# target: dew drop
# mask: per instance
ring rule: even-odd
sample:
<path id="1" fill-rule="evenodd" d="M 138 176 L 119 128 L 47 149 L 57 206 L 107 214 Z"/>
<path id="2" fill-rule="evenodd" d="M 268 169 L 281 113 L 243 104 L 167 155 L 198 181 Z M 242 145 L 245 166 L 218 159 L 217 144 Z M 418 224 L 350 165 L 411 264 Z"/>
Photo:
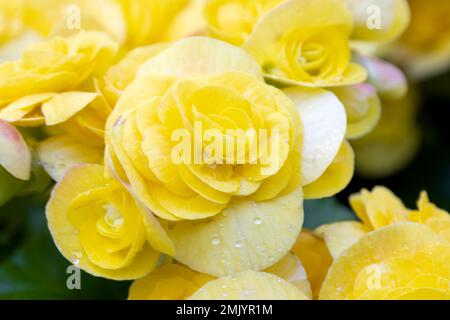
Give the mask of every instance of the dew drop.
<path id="1" fill-rule="evenodd" d="M 216 236 L 215 235 L 212 239 L 212 241 L 211 241 L 214 246 L 215 244 L 215 246 L 220 244 L 221 242 L 220 238 Z"/>
<path id="2" fill-rule="evenodd" d="M 234 246 L 237 248 L 242 248 L 243 246 L 243 242 L 239 240 L 237 241 L 236 242 Z"/>
<path id="3" fill-rule="evenodd" d="M 255 218 L 253 222 L 255 225 L 261 225 L 263 222 L 261 218 Z"/>

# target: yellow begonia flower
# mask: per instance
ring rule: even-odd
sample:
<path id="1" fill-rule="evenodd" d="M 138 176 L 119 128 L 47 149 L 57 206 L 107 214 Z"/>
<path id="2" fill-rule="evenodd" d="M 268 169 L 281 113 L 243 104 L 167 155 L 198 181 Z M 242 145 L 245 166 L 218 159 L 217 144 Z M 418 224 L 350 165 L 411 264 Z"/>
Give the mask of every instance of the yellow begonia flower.
<path id="1" fill-rule="evenodd" d="M 341 0 L 323 0 L 319 1 L 307 0 L 289 0 L 276 7 L 263 16 L 257 23 L 243 46 L 255 59 L 262 66 L 266 76 L 270 80 L 290 85 L 299 85 L 313 87 L 327 87 L 347 85 L 363 82 L 367 76 L 366 71 L 361 66 L 350 61 L 351 56 L 349 38 L 352 31 L 352 16 Z"/>
<path id="2" fill-rule="evenodd" d="M 18 126 L 57 126 L 85 143 L 93 145 L 103 145 L 105 120 L 111 111 L 111 107 L 102 102 L 102 93 L 93 84 L 93 77 L 101 76 L 113 61 L 118 47 L 107 35 L 94 32 L 82 32 L 67 38 L 53 38 L 46 42 L 31 46 L 23 54 L 21 59 L 0 64 L 0 70 L 5 76 L 0 79 L 0 118 Z"/>
<path id="3" fill-rule="evenodd" d="M 10 1 L 2 1 L 0 4 L 0 63 L 11 60 L 15 60 L 19 58 L 25 48 L 34 43 L 42 41 L 42 36 L 37 32 L 30 28 L 26 23 L 26 12 L 24 2 L 24 0 L 12 0 Z"/>
<path id="4" fill-rule="evenodd" d="M 410 12 L 407 0 L 343 0 L 347 7 L 352 13 L 354 21 L 354 28 L 352 34 L 352 39 L 360 41 L 377 42 L 387 42 L 392 41 L 399 37 L 407 28 L 410 21 Z"/>
<path id="5" fill-rule="evenodd" d="M 98 31 L 105 32 L 122 45 L 126 50 L 162 41 L 171 41 L 195 34 L 204 32 L 205 24 L 202 14 L 203 0 L 100 0 L 96 1 L 88 0 L 23 0 L 22 6 L 24 11 L 23 19 L 27 26 L 45 36 L 52 35 L 59 35 L 66 36 L 71 35 L 81 30 Z"/>
<path id="6" fill-rule="evenodd" d="M 300 259 L 306 272 L 312 291 L 313 297 L 317 298 L 323 281 L 332 262 L 332 258 L 326 245 L 323 239 L 311 232 L 303 229 L 291 251 Z"/>
<path id="7" fill-rule="evenodd" d="M 242 45 L 249 37 L 255 25 L 262 16 L 277 5 L 285 0 L 205 0 L 204 13 L 206 21 L 211 32 L 214 36 L 220 39 L 236 45 Z"/>
<path id="8" fill-rule="evenodd" d="M 170 40 L 165 35 L 166 32 L 170 32 L 170 26 L 177 14 L 181 13 L 190 0 L 116 0 L 120 6 L 126 23 L 126 40 L 125 44 L 130 48 L 146 45 L 163 40 Z"/>
<path id="9" fill-rule="evenodd" d="M 448 17 L 450 14 L 450 4 L 448 1 L 436 0 L 422 1 L 424 0 L 409 0 L 411 11 L 411 24 L 404 34 L 392 48 L 389 52 L 389 56 L 399 65 L 403 67 L 409 76 L 418 80 L 424 79 L 446 71 L 450 66 L 450 26 L 448 23 Z"/>
<path id="10" fill-rule="evenodd" d="M 181 265 L 173 264 L 168 264 L 162 266 L 142 279 L 135 280 L 130 288 L 128 299 L 131 300 L 186 300 L 206 283 L 214 279 L 213 277 L 193 271 L 188 268 Z"/>
<path id="11" fill-rule="evenodd" d="M 106 140 L 107 146 L 106 159 L 112 174 L 130 187 L 136 197 L 160 218 L 171 221 L 163 223 L 176 248 L 175 259 L 195 270 L 216 276 L 230 274 L 250 269 L 262 270 L 274 264 L 286 255 L 300 231 L 303 219 L 301 183 L 301 147 L 302 127 L 294 103 L 281 91 L 264 83 L 258 65 L 241 49 L 217 40 L 201 37 L 193 37 L 178 42 L 141 66 L 137 77 L 123 93 L 108 121 Z M 181 162 L 173 161 L 173 148 L 179 145 L 180 140 L 172 141 L 172 135 L 181 128 L 194 138 L 199 122 L 204 129 L 215 128 L 221 137 L 226 129 L 266 129 L 279 131 L 280 140 L 276 137 L 267 143 L 277 142 L 281 147 L 268 157 L 270 168 L 258 160 L 250 164 L 248 156 L 239 164 L 231 154 L 217 152 L 212 164 L 209 158 L 200 157 L 200 164 L 195 162 L 193 150 L 191 157 L 181 157 Z"/>
<path id="12" fill-rule="evenodd" d="M 358 222 L 352 221 L 335 223 L 319 227 L 315 232 L 323 237 L 333 258 L 337 258 L 350 247 L 369 232 L 375 230 L 388 226 L 406 222 L 411 222 L 426 225 L 439 235 L 450 242 L 450 215 L 445 211 L 438 208 L 433 204 L 429 200 L 426 192 L 422 192 L 418 204 L 418 210 L 411 210 L 405 207 L 402 201 L 395 196 L 390 190 L 384 187 L 376 187 L 370 192 L 364 188 L 360 193 L 352 195 L 349 199 L 351 207 L 362 222 Z"/>
<path id="13" fill-rule="evenodd" d="M 22 14 L 22 8 L 19 1 L 14 0 L 10 1 L 2 1 L 0 4 L 0 47 L 6 42 L 18 35 L 21 31 L 23 27 Z"/>
<path id="14" fill-rule="evenodd" d="M 49 228 L 56 245 L 64 257 L 80 268 L 94 275 L 117 280 L 123 280 L 141 278 L 154 269 L 160 256 L 159 251 L 173 254 L 173 246 L 163 230 L 156 224 L 152 223 L 150 214 L 137 204 L 124 187 L 115 180 L 105 180 L 104 175 L 104 168 L 99 165 L 86 165 L 72 168 L 56 186 L 47 205 L 46 212 Z"/>
<path id="15" fill-rule="evenodd" d="M 25 141 L 19 131 L 12 125 L 0 119 L 0 167 L 6 170 L 10 174 L 16 178 L 22 180 L 29 180 L 30 178 L 32 159 L 31 153 Z"/>
<path id="16" fill-rule="evenodd" d="M 103 73 L 113 60 L 117 51 L 117 44 L 104 34 L 93 32 L 82 32 L 68 38 L 57 37 L 45 42 L 34 45 L 24 51 L 21 59 L 0 64 L 0 72 L 2 76 L 0 80 L 0 106 L 4 106 L 7 102 L 11 102 L 29 95 L 44 93 L 70 91 L 78 87 L 90 77 Z"/>
<path id="17" fill-rule="evenodd" d="M 333 263 L 321 288 L 320 299 L 405 299 L 409 300 L 424 299 L 450 299 L 449 287 L 450 283 L 450 245 L 448 241 L 438 235 L 425 225 L 401 222 L 378 229 L 363 236 L 337 257 Z"/>
<path id="18" fill-rule="evenodd" d="M 352 148 L 345 139 L 347 128 L 347 116 L 343 105 L 332 92 L 321 89 L 315 89 L 296 87 L 291 87 L 283 90 L 295 103 L 299 114 L 303 122 L 304 132 L 302 154 L 302 181 L 304 188 L 305 199 L 315 199 L 333 196 L 344 189 L 351 181 L 354 171 L 354 156 Z"/>
<path id="19" fill-rule="evenodd" d="M 352 140 L 352 144 L 358 161 L 356 161 L 356 169 L 359 175 L 371 178 L 380 178 L 389 176 L 397 172 L 405 167 L 413 160 L 419 149 L 421 142 L 421 134 L 416 119 L 418 108 L 417 98 L 414 90 L 410 90 L 406 96 L 399 100 L 382 100 L 382 112 L 380 121 L 373 131 L 360 139 Z"/>
<path id="20" fill-rule="evenodd" d="M 216 280 L 211 281 L 206 284 L 191 296 L 189 300 L 310 300 L 307 296 L 294 285 L 272 274 L 262 272 L 246 271 L 235 275 L 223 277 Z"/>
<path id="21" fill-rule="evenodd" d="M 373 230 L 396 223 L 407 221 L 407 209 L 404 205 L 401 200 L 396 197 L 389 189 L 382 187 L 375 187 L 371 192 L 365 189 L 364 189 L 359 193 L 350 196 L 349 200 L 350 204 L 357 215 L 367 227 Z"/>
<path id="22" fill-rule="evenodd" d="M 123 15 L 120 7 L 115 0 L 100 0 L 96 1 L 86 0 L 21 0 L 21 5 L 23 14 L 22 19 L 24 24 L 30 29 L 45 37 L 58 35 L 61 36 L 69 36 L 78 33 L 80 30 L 99 31 L 107 33 L 117 41 L 122 43 L 125 39 L 126 27 Z"/>
<path id="23" fill-rule="evenodd" d="M 173 41 L 181 39 L 187 37 L 191 36 L 195 36 L 206 35 L 207 31 L 207 25 L 203 13 L 204 4 L 205 0 L 188 0 L 188 4 L 184 6 L 182 10 L 177 13 L 169 27 L 164 33 L 160 41 Z"/>

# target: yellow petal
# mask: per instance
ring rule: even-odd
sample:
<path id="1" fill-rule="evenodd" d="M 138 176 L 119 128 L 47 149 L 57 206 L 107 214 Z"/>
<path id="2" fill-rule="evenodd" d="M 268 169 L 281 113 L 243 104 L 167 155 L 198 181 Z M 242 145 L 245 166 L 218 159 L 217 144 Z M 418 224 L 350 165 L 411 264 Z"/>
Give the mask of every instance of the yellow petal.
<path id="1" fill-rule="evenodd" d="M 221 41 L 205 37 L 191 37 L 177 42 L 154 58 L 149 60 L 145 64 L 141 66 L 138 72 L 138 76 L 145 75 L 164 75 L 179 76 L 197 74 L 208 74 L 230 72 L 235 71 L 250 74 L 257 78 L 263 78 L 259 66 L 244 50 Z"/>
<path id="2" fill-rule="evenodd" d="M 54 125 L 62 123 L 66 121 L 79 112 L 83 109 L 97 97 L 97 93 L 83 92 L 65 92 L 57 95 L 49 101 L 45 102 L 42 106 L 42 112 L 46 120 L 46 125 Z"/>
<path id="3" fill-rule="evenodd" d="M 56 136 L 40 142 L 37 146 L 37 154 L 42 165 L 48 174 L 56 181 L 60 181 L 65 173 L 73 166 L 83 164 L 98 164 L 102 163 L 103 157 L 103 150 L 100 148 L 91 147 L 79 142 L 71 137 L 66 135 L 61 136 Z"/>
<path id="4" fill-rule="evenodd" d="M 82 269 L 95 276 L 99 276 L 116 280 L 127 280 L 139 278 L 144 276 L 154 269 L 158 260 L 160 255 L 148 245 L 144 245 L 142 249 L 136 256 L 131 264 L 122 268 L 116 269 L 105 269 L 92 262 L 85 253 L 79 237 L 78 229 L 77 231 L 69 218 L 68 211 L 73 200 L 80 194 L 87 191 L 116 182 L 105 180 L 103 167 L 98 165 L 86 165 L 77 167 L 69 171 L 53 190 L 51 197 L 46 208 L 46 214 L 50 232 L 56 245 L 64 257 Z M 91 207 L 89 214 L 93 213 Z M 137 210 L 137 208 L 131 209 L 129 210 Z"/>
<path id="5" fill-rule="evenodd" d="M 346 250 L 350 247 L 367 233 L 370 230 L 362 224 L 358 222 L 348 221 L 350 222 L 340 222 L 322 226 L 315 230 L 316 233 L 323 237 L 330 252 L 330 253 L 335 260 Z"/>
<path id="6" fill-rule="evenodd" d="M 302 122 L 304 135 L 303 140 L 302 163 L 303 185 L 307 185 L 315 181 L 324 173 L 338 153 L 344 139 L 346 130 L 346 117 L 345 110 L 342 104 L 333 93 L 320 89 L 314 89 L 296 88 L 292 87 L 284 90 L 284 91 L 295 103 Z"/>
<path id="7" fill-rule="evenodd" d="M 332 262 L 332 258 L 326 245 L 324 240 L 310 231 L 303 229 L 291 251 L 298 257 L 299 257 L 306 271 L 310 283 L 314 298 L 317 299 L 323 281 Z"/>
<path id="8" fill-rule="evenodd" d="M 45 93 L 43 94 L 29 95 L 15 101 L 4 108 L 0 110 L 0 119 L 10 122 L 16 122 L 24 119 L 27 115 L 31 113 L 44 102 L 54 97 L 55 93 Z"/>
<path id="9" fill-rule="evenodd" d="M 214 279 L 213 277 L 193 271 L 181 265 L 173 264 L 167 264 L 159 268 L 147 276 L 141 279 L 135 280 L 130 288 L 128 299 L 131 300 L 184 300 L 188 298 L 193 294 L 201 287 L 208 282 Z"/>
<path id="10" fill-rule="evenodd" d="M 376 187 L 370 192 L 364 189 L 359 193 L 350 196 L 349 201 L 351 206 L 360 219 L 364 222 L 365 225 L 373 229 L 377 229 L 381 227 L 400 222 L 407 221 L 407 215 L 408 211 L 400 199 L 399 199 L 388 189 L 384 187 Z"/>
<path id="11" fill-rule="evenodd" d="M 242 199 L 233 199 L 223 212 L 209 220 L 198 222 L 185 221 L 176 223 L 172 226 L 169 225 L 167 232 L 175 244 L 176 252 L 175 259 L 197 271 L 217 276 L 225 275 L 247 270 L 262 270 L 276 263 L 287 253 L 294 243 L 302 225 L 303 219 L 302 192 L 298 189 L 289 194 L 264 202 L 255 202 Z"/>
<path id="12" fill-rule="evenodd" d="M 276 264 L 265 270 L 265 272 L 271 273 L 293 284 L 301 291 L 310 299 L 312 299 L 312 295 L 311 286 L 307 278 L 306 272 L 301 262 L 297 256 L 289 252 L 285 257 Z"/>
<path id="13" fill-rule="evenodd" d="M 190 300 L 308 300 L 308 297 L 293 285 L 286 281 L 274 275 L 268 273 L 251 271 L 247 271 L 235 275 L 225 277 L 209 282 L 190 297 Z"/>
<path id="14" fill-rule="evenodd" d="M 355 164 L 355 158 L 353 150 L 350 144 L 346 141 L 344 141 L 336 157 L 320 178 L 308 185 L 304 186 L 305 199 L 316 199 L 334 196 L 335 195 L 347 187 L 353 177 Z"/>

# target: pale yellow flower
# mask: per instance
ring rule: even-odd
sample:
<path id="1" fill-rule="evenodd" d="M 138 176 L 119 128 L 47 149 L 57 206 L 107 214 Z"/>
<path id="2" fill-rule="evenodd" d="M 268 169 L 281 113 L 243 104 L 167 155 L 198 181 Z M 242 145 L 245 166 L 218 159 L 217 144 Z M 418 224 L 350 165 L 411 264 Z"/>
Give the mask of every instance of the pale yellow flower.
<path id="1" fill-rule="evenodd" d="M 372 132 L 365 136 L 359 139 L 353 140 L 352 143 L 358 161 L 356 161 L 356 169 L 359 174 L 366 177 L 375 178 L 391 176 L 411 163 L 418 151 L 421 143 L 421 134 L 417 122 L 418 102 L 416 90 L 411 89 L 406 96 L 398 100 L 393 100 L 381 99 L 382 107 L 381 118 L 378 124 Z"/>
<path id="2" fill-rule="evenodd" d="M 130 188 L 138 199 L 160 218 L 176 248 L 175 259 L 195 270 L 217 276 L 250 269 L 261 270 L 274 264 L 284 256 L 294 242 L 302 223 L 302 203 L 300 159 L 302 129 L 295 105 L 283 92 L 264 83 L 258 66 L 243 50 L 220 41 L 201 37 L 195 37 L 180 41 L 148 61 L 141 67 L 135 80 L 125 89 L 107 123 L 107 152 L 106 157 L 110 172 Z M 218 153 L 225 161 L 194 163 L 192 156 L 178 163 L 172 159 L 172 151 L 180 142 L 170 140 L 174 130 L 182 129 L 194 135 L 195 121 L 200 121 L 205 129 L 214 128 L 219 130 L 235 128 L 276 129 L 280 132 L 280 149 L 272 156 L 274 166 L 270 168 L 261 162 L 227 164 L 233 157 Z M 235 221 L 239 221 L 241 233 L 235 232 Z"/>
<path id="3" fill-rule="evenodd" d="M 150 272 L 156 267 L 161 252 L 173 255 L 173 246 L 161 228 L 151 220 L 150 215 L 138 204 L 121 184 L 114 180 L 104 179 L 104 168 L 99 165 L 82 165 L 68 171 L 54 189 L 46 208 L 46 212 L 49 228 L 56 245 L 64 257 L 80 268 L 94 275 L 117 280 L 123 280 L 141 278 Z"/>
<path id="4" fill-rule="evenodd" d="M 443 0 L 432 0 L 428 1 L 418 0 L 409 0 L 411 11 L 411 24 L 404 34 L 393 47 L 389 50 L 388 54 L 398 64 L 402 66 L 410 77 L 419 80 L 430 77 L 448 70 L 450 63 L 450 26 L 448 17 L 450 14 L 450 2 Z"/>
<path id="5" fill-rule="evenodd" d="M 341 0 L 323 0 L 319 1 L 303 0 L 290 0 L 282 3 L 263 16 L 256 24 L 243 46 L 256 60 L 262 67 L 268 79 L 284 84 L 317 87 L 324 87 L 348 85 L 363 82 L 367 75 L 365 70 L 357 64 L 351 62 L 350 37 L 353 26 L 353 17 Z"/>
<path id="6" fill-rule="evenodd" d="M 352 13 L 354 21 L 354 28 L 352 34 L 352 39 L 367 42 L 374 42 L 378 44 L 392 41 L 401 36 L 408 26 L 410 21 L 410 12 L 407 0 L 342 0 Z"/>

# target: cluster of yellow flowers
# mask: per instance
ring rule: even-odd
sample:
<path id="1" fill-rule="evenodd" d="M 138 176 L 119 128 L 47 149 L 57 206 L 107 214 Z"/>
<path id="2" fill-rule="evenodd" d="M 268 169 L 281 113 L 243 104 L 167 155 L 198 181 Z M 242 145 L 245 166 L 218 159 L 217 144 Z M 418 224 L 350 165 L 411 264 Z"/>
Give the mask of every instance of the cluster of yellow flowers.
<path id="1" fill-rule="evenodd" d="M 409 210 L 389 191 L 381 187 L 352 196 L 349 202 L 362 222 L 341 222 L 309 231 L 303 230 L 303 199 L 321 199 L 336 195 L 350 183 L 355 168 L 370 175 L 386 175 L 404 164 L 415 151 L 420 139 L 414 120 L 414 102 L 403 73 L 395 66 L 367 53 L 365 46 L 380 48 L 393 43 L 406 31 L 411 16 L 407 0 L 69 0 L 12 0 L 0 4 L 0 168 L 19 180 L 29 180 L 33 155 L 56 182 L 46 208 L 47 223 L 56 246 L 65 258 L 92 275 L 117 280 L 135 280 L 130 289 L 129 299 L 273 299 L 450 298 L 450 216 L 430 203 L 425 193 L 420 196 L 417 210 Z M 48 138 L 34 144 L 32 152 L 17 128 L 40 127 Z M 367 8 L 379 8 L 380 27 L 369 28 Z M 201 140 L 180 150 L 179 139 L 196 137 L 200 128 Z M 264 150 L 252 148 L 262 141 L 261 132 L 269 132 Z M 243 148 L 222 151 L 231 140 Z M 404 43 L 414 46 L 415 37 L 404 36 Z"/>

